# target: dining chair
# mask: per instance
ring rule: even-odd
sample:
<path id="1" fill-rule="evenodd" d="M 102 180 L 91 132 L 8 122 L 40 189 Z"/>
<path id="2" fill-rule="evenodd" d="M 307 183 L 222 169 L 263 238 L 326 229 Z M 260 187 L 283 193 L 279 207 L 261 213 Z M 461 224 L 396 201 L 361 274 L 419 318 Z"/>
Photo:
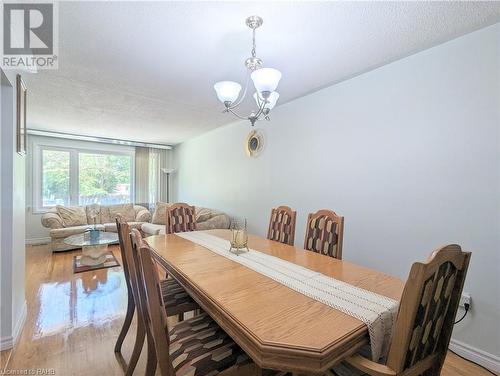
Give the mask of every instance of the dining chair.
<path id="1" fill-rule="evenodd" d="M 293 246 L 294 244 L 295 231 L 296 219 L 296 211 L 293 211 L 290 207 L 286 206 L 281 206 L 272 209 L 269 224 L 267 238 L 268 239 L 276 241 Z"/>
<path id="2" fill-rule="evenodd" d="M 139 291 L 143 305 L 146 325 L 150 330 L 153 347 L 148 349 L 148 363 L 155 366 L 149 368 L 146 375 L 154 375 L 158 365 L 161 376 L 188 375 L 216 375 L 230 370 L 235 374 L 240 374 L 239 369 L 253 366 L 252 361 L 234 341 L 216 323 L 206 312 L 194 317 L 178 323 L 169 329 L 165 312 L 168 310 L 168 303 L 158 298 L 160 294 L 158 276 L 154 271 L 154 261 L 149 247 L 146 242 L 142 241 L 140 233 L 136 229 L 132 229 L 131 236 L 140 269 L 138 274 L 142 287 Z"/>
<path id="3" fill-rule="evenodd" d="M 344 230 L 344 217 L 338 215 L 333 211 L 324 209 L 318 211 L 315 213 L 310 213 L 308 216 L 304 245 L 304 249 L 327 255 L 340 260 L 342 259 L 343 230 Z"/>
<path id="4" fill-rule="evenodd" d="M 382 364 L 376 363 L 358 354 L 346 359 L 345 363 L 333 369 L 332 374 L 341 376 L 354 375 L 366 374 L 374 376 L 386 376 L 412 375 L 435 376 L 440 374 L 447 352 L 462 291 L 470 259 L 471 253 L 462 251 L 460 245 L 448 245 L 434 251 L 425 263 L 414 263 L 412 267 L 401 298 L 399 311 L 395 324 L 394 333 L 386 363 Z"/>
<path id="5" fill-rule="evenodd" d="M 344 217 L 339 216 L 332 210 L 322 209 L 324 210 L 319 210 L 315 213 L 310 213 L 307 219 L 307 223 L 306 234 L 304 242 L 304 249 L 315 252 L 335 258 L 342 261 L 342 245 L 344 237 Z"/>
<path id="6" fill-rule="evenodd" d="M 134 261 L 131 241 L 130 236 L 130 226 L 119 215 L 116 220 L 121 256 L 127 289 L 128 295 L 127 309 L 125 319 L 117 340 L 114 351 L 121 354 L 122 345 L 130 327 L 135 312 L 137 312 L 137 330 L 135 344 L 127 369 L 126 374 L 131 375 L 134 370 L 140 355 L 143 346 L 145 335 L 145 325 L 141 317 L 139 305 L 139 301 L 140 297 L 138 289 L 138 282 L 136 266 Z M 178 283 L 175 279 L 170 278 L 159 282 L 162 299 L 168 304 L 168 310 L 164 313 L 168 316 L 178 316 L 180 320 L 185 312 L 196 311 L 200 308 L 196 303 Z"/>
<path id="7" fill-rule="evenodd" d="M 180 232 L 192 231 L 196 230 L 196 226 L 195 207 L 184 203 L 175 203 L 167 208 L 166 219 L 166 233 L 169 234 Z"/>

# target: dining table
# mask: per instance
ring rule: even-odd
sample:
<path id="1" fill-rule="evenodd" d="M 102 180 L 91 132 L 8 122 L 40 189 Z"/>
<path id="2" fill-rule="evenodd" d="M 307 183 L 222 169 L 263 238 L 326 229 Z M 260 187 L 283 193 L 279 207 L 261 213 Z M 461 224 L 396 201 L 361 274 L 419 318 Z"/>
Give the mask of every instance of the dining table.
<path id="1" fill-rule="evenodd" d="M 154 259 L 174 278 L 182 285 L 187 292 L 249 356 L 261 368 L 316 375 L 322 374 L 369 343 L 368 326 L 357 318 L 309 297 L 243 265 L 213 252 L 205 247 L 175 234 L 153 235 L 145 239 L 151 248 Z M 405 285 L 401 279 L 360 265 L 249 234 L 248 247 L 377 294 L 399 301 Z M 231 240 L 231 230 L 217 229 L 204 232 L 227 240 Z M 344 248 L 344 256 L 356 251 Z"/>

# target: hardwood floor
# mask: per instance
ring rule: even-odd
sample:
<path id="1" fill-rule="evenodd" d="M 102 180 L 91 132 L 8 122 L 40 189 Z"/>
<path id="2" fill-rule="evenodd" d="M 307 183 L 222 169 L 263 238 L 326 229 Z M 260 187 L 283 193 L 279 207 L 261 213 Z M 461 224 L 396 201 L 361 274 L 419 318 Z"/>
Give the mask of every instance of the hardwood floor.
<path id="1" fill-rule="evenodd" d="M 71 375 L 123 375 L 120 358 L 116 358 L 113 350 L 116 338 L 120 330 L 126 307 L 126 287 L 121 267 L 103 269 L 92 272 L 73 274 L 72 266 L 73 258 L 79 251 L 65 252 L 52 255 L 46 246 L 28 246 L 26 258 L 26 296 L 28 307 L 28 316 L 24 330 L 6 366 L 6 370 L 46 369 L 48 373 L 62 376 Z M 481 376 L 490 374 L 479 367 L 450 353 L 444 367 L 442 376 L 457 376 L 468 375 Z M 134 327 L 125 341 L 123 353 L 125 360 L 129 358 L 134 338 Z M 135 374 L 142 375 L 145 367 L 145 351 L 143 351 Z M 3 351 L 0 358 L 0 374 L 7 374 L 3 369 L 8 358 L 8 352 Z M 113 247 L 114 254 L 120 261 L 118 247 Z"/>
<path id="2" fill-rule="evenodd" d="M 10 348 L 9 350 L 1 351 L 0 354 L 0 375 L 5 374 L 5 372 L 4 372 L 9 361 L 12 350 Z"/>

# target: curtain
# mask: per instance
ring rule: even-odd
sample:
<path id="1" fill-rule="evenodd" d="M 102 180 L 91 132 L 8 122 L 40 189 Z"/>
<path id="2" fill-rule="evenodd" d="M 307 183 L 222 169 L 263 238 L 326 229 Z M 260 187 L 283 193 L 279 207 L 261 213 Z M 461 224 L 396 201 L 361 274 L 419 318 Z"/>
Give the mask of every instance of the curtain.
<path id="1" fill-rule="evenodd" d="M 152 148 L 136 147 L 135 160 L 135 174 L 136 178 L 135 183 L 135 195 L 136 203 L 152 209 L 156 202 L 160 201 L 164 202 L 168 202 L 168 186 L 167 175 L 164 171 L 168 166 L 168 150 Z"/>
<path id="2" fill-rule="evenodd" d="M 135 150 L 135 204 L 142 205 L 148 207 L 150 202 L 149 199 L 149 172 L 150 149 L 143 147 L 136 147 Z"/>
<path id="3" fill-rule="evenodd" d="M 164 170 L 168 169 L 169 163 L 168 158 L 169 150 L 162 149 L 158 150 L 159 154 L 159 168 L 160 170 L 158 186 L 159 193 L 159 197 L 158 201 L 167 202 L 169 201 L 170 197 L 168 197 L 169 192 L 168 191 L 168 180 L 167 182 L 168 176 Z"/>
<path id="4" fill-rule="evenodd" d="M 154 204 L 158 201 L 164 202 L 168 202 L 167 192 L 168 194 L 167 183 L 167 176 L 164 171 L 168 166 L 168 150 L 162 149 L 157 149 L 151 148 L 150 151 L 150 160 L 149 158 L 150 165 L 149 169 L 150 173 L 150 193 L 149 195 L 150 199 L 150 203 Z"/>

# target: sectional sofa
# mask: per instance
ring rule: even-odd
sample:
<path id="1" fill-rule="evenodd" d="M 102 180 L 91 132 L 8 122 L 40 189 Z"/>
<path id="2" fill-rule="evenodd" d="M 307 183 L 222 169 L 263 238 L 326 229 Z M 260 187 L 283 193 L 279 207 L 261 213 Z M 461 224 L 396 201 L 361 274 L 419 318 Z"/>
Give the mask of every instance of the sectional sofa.
<path id="1" fill-rule="evenodd" d="M 49 233 L 51 240 L 50 247 L 53 252 L 65 251 L 79 248 L 64 243 L 64 239 L 69 236 L 83 233 L 95 225 L 96 230 L 111 232 L 116 232 L 115 218 L 119 213 L 134 228 L 140 229 L 145 236 L 164 234 L 166 226 L 166 209 L 171 203 L 157 202 L 152 216 L 148 209 L 140 205 L 126 204 L 104 206 L 96 204 L 85 206 L 68 207 L 59 205 L 42 215 L 41 222 L 43 226 L 50 229 Z M 230 217 L 226 214 L 216 210 L 196 206 L 196 213 L 197 229 L 201 230 L 230 227 Z"/>

